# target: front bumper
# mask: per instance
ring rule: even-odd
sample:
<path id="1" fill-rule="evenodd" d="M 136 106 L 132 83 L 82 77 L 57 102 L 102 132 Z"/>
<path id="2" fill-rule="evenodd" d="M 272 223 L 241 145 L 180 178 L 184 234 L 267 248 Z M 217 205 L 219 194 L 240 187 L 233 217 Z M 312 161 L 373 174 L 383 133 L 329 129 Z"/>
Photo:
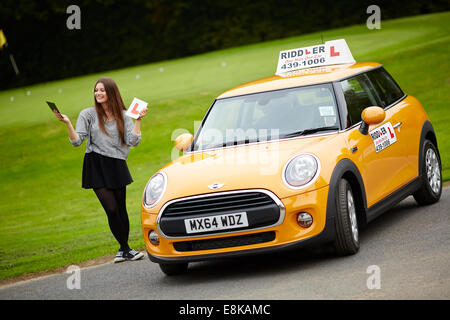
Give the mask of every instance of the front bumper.
<path id="1" fill-rule="evenodd" d="M 279 199 L 284 209 L 284 213 L 282 221 L 274 226 L 249 230 L 241 230 L 224 234 L 213 234 L 191 237 L 169 237 L 162 235 L 158 227 L 158 215 L 154 213 L 148 213 L 144 208 L 142 212 L 142 227 L 147 252 L 151 261 L 158 263 L 178 263 L 200 261 L 214 259 L 272 252 L 307 246 L 325 242 L 332 240 L 332 232 L 334 228 L 334 216 L 327 216 L 327 208 L 328 186 L 316 190 L 282 199 Z M 299 226 L 297 222 L 297 214 L 301 212 L 307 212 L 313 216 L 313 224 L 306 229 Z M 149 240 L 148 235 L 151 230 L 158 232 L 160 239 L 160 245 L 153 245 Z"/>

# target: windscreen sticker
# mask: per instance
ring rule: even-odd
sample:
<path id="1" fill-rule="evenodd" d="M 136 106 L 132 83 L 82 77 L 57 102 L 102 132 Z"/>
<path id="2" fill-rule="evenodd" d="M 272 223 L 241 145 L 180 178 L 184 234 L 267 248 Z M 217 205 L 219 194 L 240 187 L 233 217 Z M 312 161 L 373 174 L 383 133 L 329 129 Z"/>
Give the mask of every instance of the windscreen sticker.
<path id="1" fill-rule="evenodd" d="M 397 141 L 397 140 L 394 129 L 391 123 L 390 122 L 386 122 L 386 123 L 380 126 L 369 132 L 370 135 L 372 139 L 377 153 L 385 149 Z"/>
<path id="2" fill-rule="evenodd" d="M 331 116 L 335 116 L 334 107 L 332 106 L 320 106 L 319 109 L 320 114 L 322 117 Z"/>

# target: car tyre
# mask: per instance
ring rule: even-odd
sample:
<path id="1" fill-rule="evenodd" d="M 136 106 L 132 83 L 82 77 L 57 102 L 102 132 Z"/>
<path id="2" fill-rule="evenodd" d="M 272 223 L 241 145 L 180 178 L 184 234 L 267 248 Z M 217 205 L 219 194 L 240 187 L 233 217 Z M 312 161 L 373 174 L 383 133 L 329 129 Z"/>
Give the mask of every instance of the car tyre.
<path id="1" fill-rule="evenodd" d="M 349 255 L 356 254 L 358 251 L 360 246 L 359 241 L 359 233 L 356 213 L 357 207 L 352 189 L 348 181 L 342 178 L 339 183 L 337 196 L 336 199 L 336 215 L 335 224 L 336 234 L 334 243 L 336 251 L 339 255 Z"/>
<path id="2" fill-rule="evenodd" d="M 162 263 L 159 264 L 161 270 L 167 275 L 170 276 L 185 274 L 188 268 L 188 263 L 165 264 Z"/>
<path id="3" fill-rule="evenodd" d="M 425 140 L 423 145 L 422 162 L 422 172 L 420 173 L 421 185 L 420 189 L 413 193 L 413 197 L 419 205 L 429 205 L 435 203 L 440 199 L 442 191 L 442 170 L 441 161 L 438 149 L 436 147 L 430 140 Z"/>

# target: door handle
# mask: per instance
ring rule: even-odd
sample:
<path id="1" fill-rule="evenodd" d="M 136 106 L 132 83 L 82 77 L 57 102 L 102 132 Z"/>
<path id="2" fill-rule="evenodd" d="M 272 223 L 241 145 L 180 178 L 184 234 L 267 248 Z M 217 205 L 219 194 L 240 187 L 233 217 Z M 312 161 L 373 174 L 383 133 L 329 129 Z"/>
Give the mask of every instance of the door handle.
<path id="1" fill-rule="evenodd" d="M 402 124 L 402 122 L 399 122 L 394 125 L 393 126 L 394 129 L 399 128 Z"/>

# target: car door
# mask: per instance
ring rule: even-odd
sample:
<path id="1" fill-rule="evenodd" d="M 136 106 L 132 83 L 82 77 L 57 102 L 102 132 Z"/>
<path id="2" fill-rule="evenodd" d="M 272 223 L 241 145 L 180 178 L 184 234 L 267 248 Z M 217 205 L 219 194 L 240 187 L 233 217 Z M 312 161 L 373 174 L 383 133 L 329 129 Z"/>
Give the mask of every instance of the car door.
<path id="1" fill-rule="evenodd" d="M 386 116 L 381 123 L 369 126 L 369 134 L 364 135 L 359 132 L 361 120 L 361 113 L 366 107 L 373 106 L 386 107 L 381 99 L 368 74 L 365 73 L 340 81 L 347 108 L 347 121 L 348 129 L 346 133 L 347 144 L 352 151 L 352 159 L 358 167 L 364 183 L 368 208 L 389 195 L 409 181 L 411 166 L 406 153 L 406 142 L 401 133 L 398 124 L 402 122 L 399 117 L 398 110 L 395 104 L 385 108 Z"/>
<path id="2" fill-rule="evenodd" d="M 377 94 L 380 104 L 386 111 L 390 113 L 395 121 L 393 125 L 397 139 L 402 142 L 402 145 L 405 149 L 405 156 L 404 160 L 408 167 L 404 172 L 404 180 L 407 182 L 413 179 L 417 176 L 417 151 L 416 142 L 418 134 L 417 131 L 417 120 L 414 113 L 414 107 L 411 102 L 403 92 L 399 86 L 385 69 L 381 67 L 366 73 Z"/>

